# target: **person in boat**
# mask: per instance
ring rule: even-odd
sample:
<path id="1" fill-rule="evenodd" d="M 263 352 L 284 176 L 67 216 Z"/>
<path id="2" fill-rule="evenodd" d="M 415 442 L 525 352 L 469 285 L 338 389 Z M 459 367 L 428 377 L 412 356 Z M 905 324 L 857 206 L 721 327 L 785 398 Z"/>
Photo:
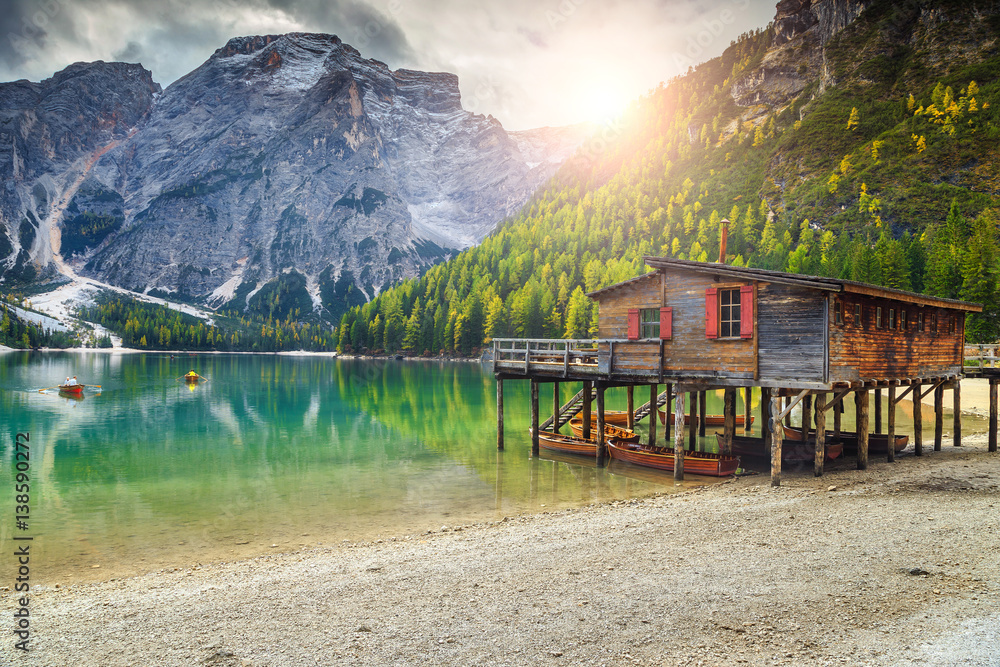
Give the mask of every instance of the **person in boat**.
<path id="1" fill-rule="evenodd" d="M 64 386 L 68 386 L 70 383 L 70 378 L 67 376 L 64 381 Z"/>
<path id="2" fill-rule="evenodd" d="M 66 384 L 69 386 L 76 386 L 78 383 L 76 376 L 74 376 L 70 379 L 68 379 Z"/>
<path id="3" fill-rule="evenodd" d="M 199 373 L 198 375 L 195 371 L 191 370 L 183 377 L 188 380 L 194 380 L 200 378 Z"/>

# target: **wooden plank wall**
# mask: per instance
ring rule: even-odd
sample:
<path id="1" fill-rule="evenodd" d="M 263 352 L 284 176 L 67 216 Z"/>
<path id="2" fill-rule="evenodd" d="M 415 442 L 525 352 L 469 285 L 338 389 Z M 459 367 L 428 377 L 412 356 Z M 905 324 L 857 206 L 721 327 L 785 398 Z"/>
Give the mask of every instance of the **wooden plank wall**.
<path id="1" fill-rule="evenodd" d="M 603 295 L 598 295 L 599 311 L 598 320 L 599 338 L 624 339 L 628 337 L 627 319 L 629 308 L 660 308 L 662 299 L 660 292 L 661 276 L 657 273 L 623 286 Z"/>
<path id="2" fill-rule="evenodd" d="M 844 294 L 830 299 L 830 365 L 831 381 L 847 381 L 863 379 L 931 377 L 960 372 L 963 364 L 964 312 L 955 310 L 914 305 L 901 301 L 881 299 L 855 294 Z M 854 320 L 854 304 L 862 305 L 864 326 L 857 327 Z M 886 327 L 889 308 L 895 309 L 896 329 L 892 331 Z M 843 303 L 844 325 L 837 325 L 835 319 L 838 300 Z M 875 308 L 882 306 L 884 328 L 878 329 L 875 325 Z M 908 322 L 905 330 L 899 329 L 900 310 L 905 310 Z M 920 312 L 924 314 L 924 332 L 917 331 L 917 316 Z M 954 316 L 956 321 L 955 332 L 949 333 L 948 318 Z M 937 332 L 931 332 L 931 317 L 937 317 Z"/>
<path id="3" fill-rule="evenodd" d="M 780 380 L 825 381 L 825 341 L 824 314 L 826 303 L 824 294 L 816 290 L 780 285 L 760 283 L 758 289 L 758 352 L 759 374 L 762 380 Z"/>

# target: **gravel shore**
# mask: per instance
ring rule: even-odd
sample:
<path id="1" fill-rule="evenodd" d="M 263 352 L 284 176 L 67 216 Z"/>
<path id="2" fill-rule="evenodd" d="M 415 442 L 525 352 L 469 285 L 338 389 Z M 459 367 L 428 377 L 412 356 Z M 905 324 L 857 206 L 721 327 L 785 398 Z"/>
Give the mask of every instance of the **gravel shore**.
<path id="1" fill-rule="evenodd" d="M 996 665 L 1000 620 L 1000 455 L 987 453 L 985 434 L 920 458 L 905 456 L 892 465 L 876 460 L 866 472 L 844 465 L 817 480 L 809 471 L 787 473 L 780 488 L 772 489 L 766 476 L 747 477 L 693 491 L 441 530 L 374 543 L 354 544 L 160 572 L 129 579 L 31 592 L 31 653 L 17 651 L 9 631 L 0 647 L 1 664 L 98 666 L 137 665 L 530 665 L 773 665 Z M 5 592 L 5 609 L 17 609 L 15 595 Z"/>

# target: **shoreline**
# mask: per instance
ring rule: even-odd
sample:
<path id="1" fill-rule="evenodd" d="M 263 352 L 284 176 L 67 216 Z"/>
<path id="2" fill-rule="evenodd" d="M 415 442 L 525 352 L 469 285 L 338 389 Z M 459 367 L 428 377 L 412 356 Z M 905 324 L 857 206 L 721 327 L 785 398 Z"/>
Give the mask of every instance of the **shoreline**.
<path id="1" fill-rule="evenodd" d="M 1000 627 L 1000 521 L 995 507 L 1000 489 L 1000 455 L 985 452 L 986 435 L 967 436 L 964 447 L 872 464 L 868 471 L 838 470 L 816 479 L 809 472 L 789 473 L 775 490 L 765 476 L 747 477 L 683 492 L 513 517 L 395 538 L 311 548 L 238 561 L 191 565 L 126 579 L 32 591 L 32 654 L 39 664 L 116 665 L 149 664 L 278 665 L 335 664 L 673 664 L 994 664 L 992 641 Z M 0 643 L 0 654 L 13 659 L 12 641 Z"/>

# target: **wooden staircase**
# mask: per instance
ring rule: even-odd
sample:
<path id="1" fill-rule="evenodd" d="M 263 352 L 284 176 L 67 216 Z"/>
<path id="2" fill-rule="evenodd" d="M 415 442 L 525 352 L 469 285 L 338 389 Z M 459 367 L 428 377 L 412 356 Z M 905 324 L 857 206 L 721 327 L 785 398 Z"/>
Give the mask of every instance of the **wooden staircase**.
<path id="1" fill-rule="evenodd" d="M 559 420 L 558 428 L 564 425 L 582 411 L 584 399 L 584 391 L 581 390 L 559 409 L 558 416 Z M 550 417 L 539 425 L 539 430 L 543 431 L 551 429 L 553 425 L 553 417 Z M 597 390 L 592 389 L 591 395 L 592 407 L 596 402 Z"/>
<path id="2" fill-rule="evenodd" d="M 638 422 L 650 415 L 651 411 L 652 412 L 649 401 L 635 410 L 634 417 L 634 422 Z M 659 408 L 664 407 L 667 401 L 667 392 L 665 391 L 658 395 L 656 403 L 656 407 Z"/>

